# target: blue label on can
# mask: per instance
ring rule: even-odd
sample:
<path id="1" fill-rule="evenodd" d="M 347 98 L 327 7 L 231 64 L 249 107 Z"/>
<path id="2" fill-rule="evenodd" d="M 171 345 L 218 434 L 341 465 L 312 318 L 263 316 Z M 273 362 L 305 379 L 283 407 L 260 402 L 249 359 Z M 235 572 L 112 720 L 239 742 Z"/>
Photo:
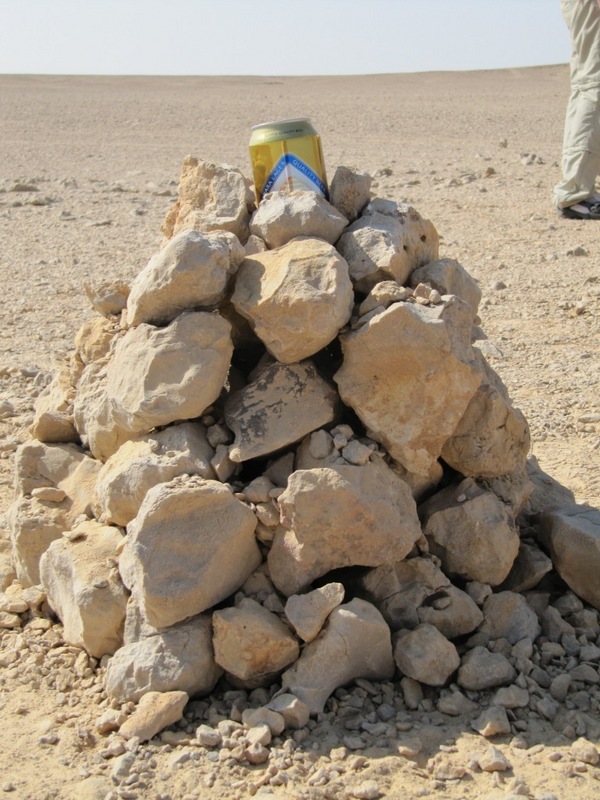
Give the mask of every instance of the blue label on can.
<path id="1" fill-rule="evenodd" d="M 262 197 L 270 192 L 283 190 L 292 191 L 298 189 L 316 191 L 328 200 L 327 186 L 309 165 L 293 154 L 285 153 L 280 158 L 267 178 L 262 191 Z"/>

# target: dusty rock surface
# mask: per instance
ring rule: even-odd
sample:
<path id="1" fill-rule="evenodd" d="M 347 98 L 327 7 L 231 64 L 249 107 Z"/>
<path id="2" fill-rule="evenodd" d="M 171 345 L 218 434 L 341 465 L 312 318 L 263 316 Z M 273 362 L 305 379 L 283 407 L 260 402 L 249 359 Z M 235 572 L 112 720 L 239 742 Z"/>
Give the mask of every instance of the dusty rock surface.
<path id="1" fill-rule="evenodd" d="M 308 113 L 321 133 L 330 175 L 340 162 L 374 174 L 373 192 L 413 205 L 440 232 L 440 256 L 459 260 L 478 282 L 483 294 L 479 310 L 487 337 L 481 348 L 531 425 L 532 451 L 547 474 L 567 488 L 579 503 L 600 504 L 600 466 L 598 225 L 558 219 L 548 200 L 556 178 L 567 84 L 565 66 L 481 73 L 331 78 L 123 79 L 0 77 L 4 111 L 0 118 L 0 262 L 6 290 L 0 313 L 3 334 L 0 358 L 0 513 L 12 497 L 12 455 L 33 419 L 33 403 L 90 312 L 81 283 L 114 278 L 131 281 L 160 245 L 159 226 L 174 200 L 181 161 L 189 153 L 249 172 L 246 147 L 250 126 L 262 120 Z M 61 628 L 14 602 L 3 602 L 0 619 L 19 613 L 25 628 L 6 629 L 0 644 L 2 791 L 25 800 L 59 798 L 242 798 L 254 794 L 285 798 L 370 797 L 529 798 L 589 800 L 598 794 L 598 629 L 566 593 L 559 612 L 545 614 L 545 642 L 533 654 L 497 649 L 514 661 L 533 658 L 535 686 L 511 686 L 531 693 L 526 708 L 503 696 L 486 709 L 453 686 L 440 706 L 418 685 L 361 681 L 350 690 L 338 690 L 325 710 L 291 737 L 266 732 L 256 723 L 241 737 L 243 697 L 234 691 L 188 705 L 181 720 L 147 744 L 115 734 L 133 707 L 112 707 L 102 692 L 102 669 L 82 651 L 63 642 Z M 268 698 L 255 696 L 244 701 L 261 706 Z M 245 760 L 235 756 L 244 738 Z M 204 723 L 221 738 L 211 740 Z"/>

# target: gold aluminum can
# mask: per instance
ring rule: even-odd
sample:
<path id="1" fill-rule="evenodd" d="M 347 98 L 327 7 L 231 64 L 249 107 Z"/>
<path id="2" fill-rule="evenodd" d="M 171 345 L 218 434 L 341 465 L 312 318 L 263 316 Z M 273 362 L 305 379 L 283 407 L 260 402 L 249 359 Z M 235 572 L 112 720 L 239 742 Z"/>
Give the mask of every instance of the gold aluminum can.
<path id="1" fill-rule="evenodd" d="M 253 127 L 249 146 L 257 203 L 269 192 L 278 191 L 310 190 L 319 193 L 328 200 L 328 188 L 320 137 L 307 117 L 264 123 Z"/>

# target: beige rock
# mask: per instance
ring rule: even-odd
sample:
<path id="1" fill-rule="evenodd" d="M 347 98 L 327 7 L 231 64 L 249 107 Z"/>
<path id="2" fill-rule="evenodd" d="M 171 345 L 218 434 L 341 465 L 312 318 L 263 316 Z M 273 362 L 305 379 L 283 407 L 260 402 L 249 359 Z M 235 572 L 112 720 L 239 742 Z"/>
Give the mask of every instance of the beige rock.
<path id="1" fill-rule="evenodd" d="M 460 658 L 455 646 L 434 626 L 427 624 L 421 624 L 415 630 L 408 632 L 401 632 L 394 637 L 394 660 L 401 673 L 422 683 L 433 686 L 441 686 L 445 684 L 460 665 Z"/>
<path id="2" fill-rule="evenodd" d="M 344 356 L 343 365 L 334 377 L 343 401 L 354 409 L 373 437 L 384 444 L 389 453 L 409 471 L 428 475 L 449 436 L 454 432 L 480 382 L 480 375 L 474 367 L 465 363 L 453 352 L 447 324 L 439 319 L 440 310 L 399 302 L 374 317 L 358 330 L 341 336 Z"/>
<path id="3" fill-rule="evenodd" d="M 249 236 L 248 224 L 254 203 L 254 197 L 248 182 L 239 170 L 227 165 L 215 164 L 189 156 L 183 161 L 179 187 L 179 199 L 168 213 L 161 229 L 168 239 L 183 230 L 190 229 L 206 232 L 217 230 L 224 230 L 235 234 L 243 244 Z"/>
<path id="4" fill-rule="evenodd" d="M 331 466 L 334 465 L 339 457 L 339 451 L 335 448 L 332 435 L 324 429 L 320 429 L 311 433 L 304 438 L 296 449 L 295 462 L 295 467 L 297 470 Z"/>
<path id="5" fill-rule="evenodd" d="M 306 642 L 312 641 L 319 633 L 331 611 L 343 602 L 345 589 L 342 583 L 329 583 L 303 595 L 293 595 L 289 597 L 285 605 L 285 613 L 288 620 L 300 638 Z"/>
<path id="6" fill-rule="evenodd" d="M 269 704 L 269 708 L 282 716 L 285 722 L 285 727 L 298 729 L 303 728 L 307 725 L 310 717 L 310 711 L 306 703 L 302 702 L 300 699 L 289 693 L 284 693 L 278 695 L 271 700 Z"/>
<path id="7" fill-rule="evenodd" d="M 297 658 L 299 654 L 299 644 L 288 628 L 278 617 L 251 598 L 244 598 L 234 607 L 215 611 L 213 615 L 213 641 L 216 662 L 231 675 L 250 686 L 259 686 L 269 681 Z"/>
<path id="8" fill-rule="evenodd" d="M 242 713 L 242 722 L 245 726 L 252 727 L 263 725 L 267 725 L 272 735 L 277 736 L 281 734 L 286 726 L 285 719 L 282 714 L 270 707 L 263 706 L 258 708 L 251 708 L 245 709 Z"/>
<path id="9" fill-rule="evenodd" d="M 92 284 L 88 282 L 83 284 L 86 295 L 91 305 L 98 313 L 107 318 L 113 316 L 120 315 L 121 311 L 126 307 L 127 299 L 129 292 L 129 285 L 120 280 L 113 281 L 98 281 Z"/>
<path id="10" fill-rule="evenodd" d="M 233 350 L 229 323 L 217 314 L 185 312 L 164 329 L 142 324 L 126 333 L 119 341 L 110 360 L 96 362 L 86 367 L 79 384 L 74 410 L 76 427 L 98 459 L 106 461 L 124 442 L 171 422 L 198 417 L 219 395 L 226 379 Z"/>
<path id="11" fill-rule="evenodd" d="M 519 536 L 512 519 L 503 503 L 493 494 L 479 487 L 470 479 L 466 479 L 457 486 L 452 486 L 438 493 L 420 507 L 424 533 L 427 538 L 431 552 L 441 558 L 443 570 L 449 575 L 458 575 L 469 581 L 477 581 L 494 586 L 501 584 L 510 572 L 519 550 Z"/>
<path id="12" fill-rule="evenodd" d="M 215 662 L 212 644 L 211 616 L 200 615 L 143 639 L 125 645 L 118 650 L 108 662 L 104 678 L 104 688 L 109 697 L 120 704 L 130 701 L 136 702 L 148 692 L 167 692 L 177 690 L 184 691 L 191 696 L 208 694 L 214 688 L 223 671 Z"/>
<path id="13" fill-rule="evenodd" d="M 542 631 L 536 613 L 528 604 L 525 598 L 516 592 L 505 591 L 493 594 L 487 598 L 483 606 L 484 622 L 480 629 L 481 633 L 489 636 L 489 640 L 505 639 L 514 645 L 520 640 L 527 639 L 533 642 Z"/>
<path id="14" fill-rule="evenodd" d="M 251 234 L 248 239 L 245 245 L 245 253 L 247 257 L 260 253 L 264 252 L 269 249 L 263 239 L 256 235 Z"/>
<path id="15" fill-rule="evenodd" d="M 350 222 L 356 220 L 371 198 L 371 189 L 372 178 L 368 173 L 355 170 L 345 166 L 338 166 L 330 183 L 330 203 Z"/>
<path id="16" fill-rule="evenodd" d="M 127 740 L 136 737 L 141 741 L 148 741 L 166 727 L 173 724 L 182 718 L 184 709 L 189 699 L 188 695 L 182 691 L 173 691 L 164 693 L 154 692 L 149 692 L 142 697 L 137 708 L 129 718 L 119 727 L 119 734 Z"/>
<path id="17" fill-rule="evenodd" d="M 159 324 L 169 322 L 183 311 L 201 307 L 208 308 L 215 306 L 224 298 L 230 276 L 234 274 L 245 255 L 244 250 L 234 234 L 223 232 L 202 233 L 196 230 L 184 230 L 169 240 L 165 247 L 152 257 L 147 265 L 136 277 L 132 284 L 127 304 L 127 325 L 134 326 L 144 323 Z"/>
<path id="18" fill-rule="evenodd" d="M 377 309 L 386 309 L 394 303 L 398 302 L 405 301 L 412 296 L 412 291 L 396 282 L 397 281 L 384 280 L 377 283 L 362 302 L 359 307 L 359 315 L 362 316 L 371 312 Z"/>
<path id="19" fill-rule="evenodd" d="M 416 269 L 410 276 L 410 286 L 414 288 L 420 283 L 428 284 L 432 289 L 436 289 L 441 295 L 456 295 L 469 305 L 472 313 L 472 319 L 476 316 L 482 295 L 481 290 L 476 282 L 458 261 L 450 258 L 443 258 L 438 260 L 433 260 Z"/>
<path id="20" fill-rule="evenodd" d="M 487 738 L 503 735 L 507 735 L 511 733 L 511 727 L 505 709 L 500 706 L 493 706 L 484 710 L 478 718 L 470 724 L 478 733 Z"/>
<path id="21" fill-rule="evenodd" d="M 50 443 L 67 443 L 78 442 L 79 437 L 74 425 L 73 414 L 73 403 L 75 396 L 75 389 L 72 384 L 68 362 L 63 362 L 50 383 L 40 394 L 35 403 L 35 409 L 34 420 L 30 429 L 33 438 Z"/>
<path id="22" fill-rule="evenodd" d="M 467 593 L 452 585 L 443 588 L 428 598 L 417 610 L 418 617 L 420 622 L 432 625 L 446 637 L 451 639 L 471 633 L 480 626 L 483 621 L 483 613 Z"/>
<path id="23" fill-rule="evenodd" d="M 522 413 L 511 405 L 505 388 L 500 379 L 480 356 L 483 373 L 483 379 L 468 405 L 454 432 L 444 444 L 441 454 L 445 461 L 463 475 L 492 478 L 524 470 L 530 445 L 529 427 Z"/>
<path id="24" fill-rule="evenodd" d="M 352 280 L 358 290 L 367 294 L 380 280 L 392 279 L 403 285 L 413 271 L 438 257 L 439 237 L 432 223 L 422 218 L 415 209 L 410 206 L 381 200 L 376 197 L 364 210 L 361 217 L 350 225 L 342 235 L 337 243 L 338 250 L 348 263 Z"/>
<path id="25" fill-rule="evenodd" d="M 249 321 L 255 333 L 264 343 L 271 354 L 281 363 L 294 363 L 313 355 L 331 342 L 350 319 L 354 297 L 346 263 L 333 247 L 320 239 L 301 237 L 282 246 L 245 260 L 238 272 L 232 302 L 236 310 Z M 259 207 L 258 215 L 271 198 L 294 196 L 279 193 L 269 196 Z M 316 199 L 320 196 L 311 192 L 303 193 Z"/>
<path id="26" fill-rule="evenodd" d="M 408 554 L 421 533 L 415 505 L 408 488 L 380 459 L 359 467 L 351 465 L 295 471 L 289 479 L 287 489 L 279 498 L 281 521 L 287 530 L 277 533 L 268 557 L 271 578 L 278 589 L 288 596 L 306 589 L 313 580 L 336 568 L 355 565 L 372 566 L 400 560 Z"/>
<path id="27" fill-rule="evenodd" d="M 135 517 L 148 490 L 159 483 L 167 482 L 181 474 L 197 474 L 210 480 L 215 477 L 210 463 L 215 453 L 208 443 L 204 426 L 194 421 L 171 426 L 163 430 L 126 442 L 106 462 L 99 471 L 95 487 L 94 509 L 97 517 L 109 523 L 125 526 Z"/>
<path id="28" fill-rule="evenodd" d="M 521 541 L 517 557 L 508 576 L 500 588 L 514 592 L 525 592 L 534 588 L 546 574 L 550 572 L 553 567 L 552 560 L 536 546 Z"/>
<path id="29" fill-rule="evenodd" d="M 310 360 L 299 364 L 289 365 L 273 364 L 265 366 L 254 375 L 251 383 L 228 398 L 225 407 L 225 418 L 229 427 L 235 434 L 235 440 L 230 450 L 230 458 L 237 463 L 272 453 L 299 440 L 308 433 L 332 421 L 334 417 L 337 395 L 333 387 L 321 378 Z"/>
<path id="30" fill-rule="evenodd" d="M 11 539 L 13 556 L 17 577 L 26 587 L 40 583 L 39 560 L 52 541 L 60 538 L 63 532 L 69 530 L 76 519 L 82 514 L 91 515 L 91 496 L 100 465 L 83 453 L 81 449 L 72 444 L 48 444 L 33 440 L 20 446 L 15 453 L 15 500 L 7 512 L 7 521 Z M 46 494 L 36 497 L 32 494 L 41 489 L 53 490 L 57 493 L 50 500 Z"/>
<path id="31" fill-rule="evenodd" d="M 404 628 L 415 628 L 419 623 L 418 609 L 427 598 L 434 596 L 450 587 L 450 581 L 433 561 L 426 558 L 417 557 L 391 563 L 386 563 L 370 571 L 360 579 L 361 591 L 366 593 L 367 598 L 380 610 L 386 621 L 394 631 Z"/>
<path id="32" fill-rule="evenodd" d="M 40 579 L 48 597 L 48 601 L 63 623 L 65 640 L 71 644 L 83 647 L 93 656 L 99 658 L 106 654 L 112 654 L 121 646 L 127 596 L 116 566 L 117 548 L 121 545 L 122 536 L 116 528 L 101 525 L 91 520 L 80 524 L 74 530 L 75 536 L 70 540 L 63 538 L 52 543 L 40 559 Z"/>
<path id="33" fill-rule="evenodd" d="M 542 541 L 549 549 L 555 567 L 561 577 L 577 595 L 600 610 L 600 585 L 598 578 L 600 567 L 600 511 L 585 505 L 573 505 L 544 513 L 541 520 L 540 533 Z"/>
<path id="34" fill-rule="evenodd" d="M 393 676 L 394 668 L 390 632 L 380 613 L 370 604 L 360 599 L 356 599 L 337 608 L 330 614 L 327 624 L 321 634 L 304 648 L 299 659 L 282 677 L 282 687 L 307 704 L 311 714 L 322 713 L 327 699 L 334 690 L 358 678 L 377 680 L 388 680 Z"/>
<path id="35" fill-rule="evenodd" d="M 149 623 L 157 627 L 166 627 L 208 609 L 237 590 L 260 563 L 261 557 L 254 536 L 256 517 L 250 508 L 235 498 L 223 484 L 191 477 L 157 485 L 148 492 L 136 517 L 128 526 L 127 542 L 121 557 L 120 567 L 124 580 Z"/>
<path id="36" fill-rule="evenodd" d="M 333 244 L 337 241 L 349 221 L 319 193 L 308 191 L 293 191 L 291 192 L 273 192 L 266 195 L 251 218 L 250 225 L 251 233 L 262 238 L 271 249 L 281 247 L 297 236 L 314 237 Z"/>
<path id="37" fill-rule="evenodd" d="M 106 356 L 115 337 L 119 330 L 118 324 L 112 319 L 106 319 L 102 317 L 95 317 L 82 325 L 75 337 L 75 351 L 82 364 L 86 365 Z"/>

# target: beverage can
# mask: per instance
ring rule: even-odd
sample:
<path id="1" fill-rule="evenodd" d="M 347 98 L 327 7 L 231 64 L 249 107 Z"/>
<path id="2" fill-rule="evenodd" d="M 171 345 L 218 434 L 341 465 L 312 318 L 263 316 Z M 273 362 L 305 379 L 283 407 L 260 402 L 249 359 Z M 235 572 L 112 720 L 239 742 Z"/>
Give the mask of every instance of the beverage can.
<path id="1" fill-rule="evenodd" d="M 253 127 L 249 146 L 256 196 L 258 204 L 268 192 L 279 191 L 309 190 L 319 193 L 328 200 L 328 187 L 320 137 L 308 118 L 297 118 L 263 123 Z"/>

